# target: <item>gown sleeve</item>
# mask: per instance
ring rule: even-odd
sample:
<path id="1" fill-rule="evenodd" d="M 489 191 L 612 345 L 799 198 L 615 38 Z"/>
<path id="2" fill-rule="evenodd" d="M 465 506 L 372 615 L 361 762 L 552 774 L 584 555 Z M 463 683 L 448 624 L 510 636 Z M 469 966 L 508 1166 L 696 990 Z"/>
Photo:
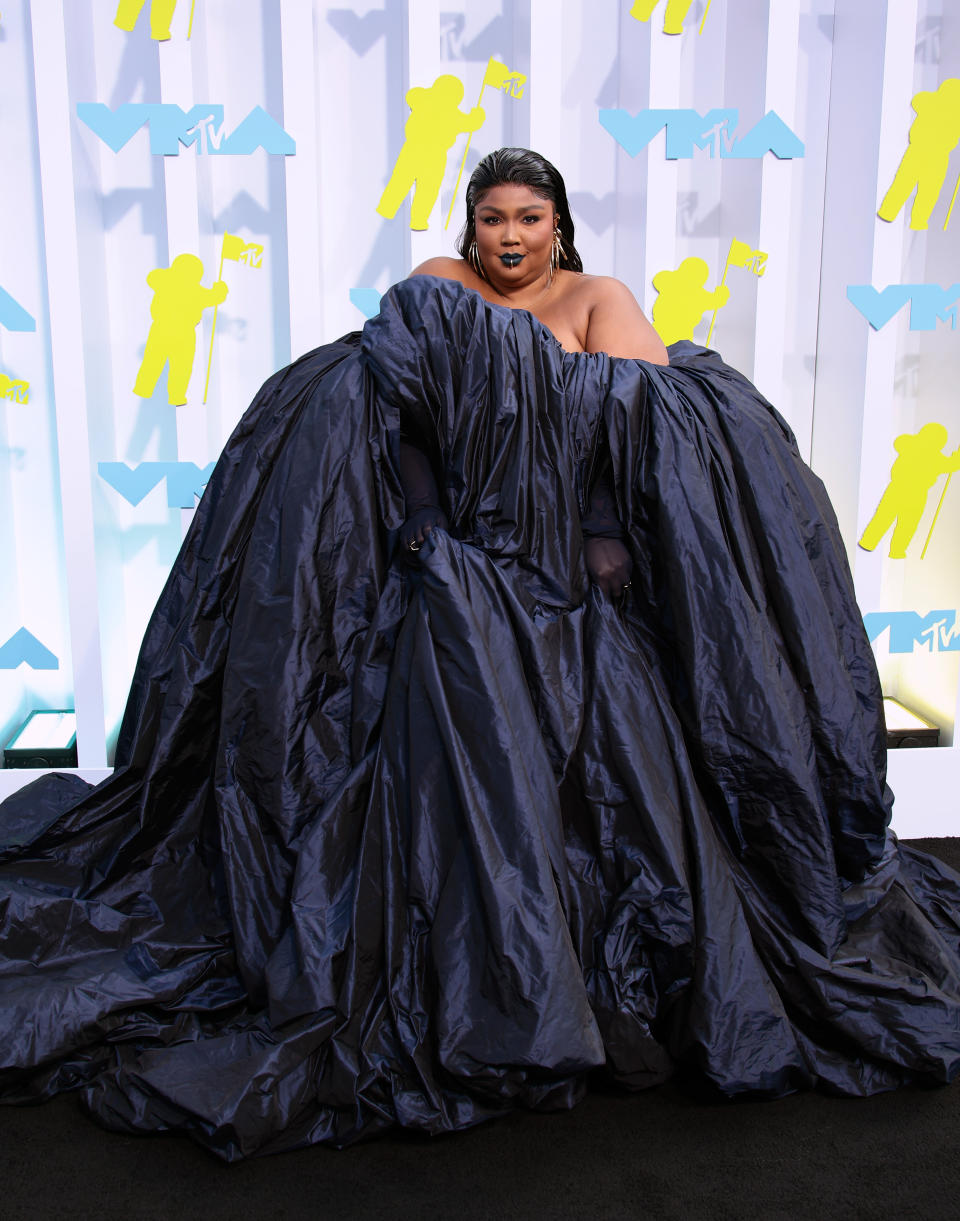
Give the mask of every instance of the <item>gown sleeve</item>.
<path id="1" fill-rule="evenodd" d="M 420 510 L 430 507 L 440 507 L 440 497 L 435 478 L 427 455 L 414 439 L 401 430 L 398 451 L 398 468 L 405 501 L 405 514 L 408 519 Z"/>
<path id="2" fill-rule="evenodd" d="M 598 468 L 590 490 L 585 511 L 582 516 L 581 523 L 582 532 L 585 538 L 602 538 L 622 540 L 624 536 L 622 524 L 618 515 L 612 481 L 613 473 L 609 448 L 604 444 L 599 457 Z"/>

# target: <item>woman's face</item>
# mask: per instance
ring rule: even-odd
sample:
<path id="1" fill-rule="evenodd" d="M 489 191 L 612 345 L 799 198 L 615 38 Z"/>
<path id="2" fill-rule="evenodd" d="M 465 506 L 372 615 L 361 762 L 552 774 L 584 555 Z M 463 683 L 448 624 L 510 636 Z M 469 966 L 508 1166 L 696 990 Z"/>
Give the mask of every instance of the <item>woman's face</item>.
<path id="1" fill-rule="evenodd" d="M 514 184 L 504 184 L 492 188 L 479 198 L 474 213 L 477 248 L 488 280 L 496 287 L 523 287 L 548 274 L 556 215 L 552 202 L 525 186 Z"/>

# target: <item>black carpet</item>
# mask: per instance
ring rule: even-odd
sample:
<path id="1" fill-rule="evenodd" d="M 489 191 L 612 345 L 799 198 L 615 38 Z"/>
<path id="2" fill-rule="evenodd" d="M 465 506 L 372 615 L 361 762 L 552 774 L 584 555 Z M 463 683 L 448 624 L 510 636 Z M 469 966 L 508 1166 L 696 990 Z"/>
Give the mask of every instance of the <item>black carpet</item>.
<path id="1" fill-rule="evenodd" d="M 943 1089 L 904 1090 L 859 1101 L 804 1094 L 775 1102 L 705 1103 L 670 1085 L 635 1095 L 592 1093 L 574 1111 L 548 1115 L 521 1113 L 461 1134 L 432 1140 L 394 1135 L 340 1153 L 316 1148 L 226 1167 L 183 1137 L 124 1137 L 103 1132 L 84 1116 L 71 1096 L 33 1108 L 0 1108 L 0 1216 L 6 1221 L 43 1218 L 102 1219 L 258 1218 L 372 1219 L 587 1218 L 607 1221 L 628 1217 L 668 1221 L 698 1219 L 960 1219 L 960 1082 Z M 960 869 L 960 838 L 909 841 Z"/>

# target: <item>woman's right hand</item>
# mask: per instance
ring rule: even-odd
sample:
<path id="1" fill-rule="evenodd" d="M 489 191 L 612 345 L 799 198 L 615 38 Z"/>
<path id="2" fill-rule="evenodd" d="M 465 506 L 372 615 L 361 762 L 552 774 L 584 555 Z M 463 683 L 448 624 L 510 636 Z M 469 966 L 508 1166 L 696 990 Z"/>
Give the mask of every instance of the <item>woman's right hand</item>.
<path id="1" fill-rule="evenodd" d="M 408 517 L 401 527 L 400 532 L 401 545 L 406 549 L 417 551 L 434 528 L 448 529 L 448 522 L 442 510 L 438 506 L 429 505 L 423 507 Z"/>

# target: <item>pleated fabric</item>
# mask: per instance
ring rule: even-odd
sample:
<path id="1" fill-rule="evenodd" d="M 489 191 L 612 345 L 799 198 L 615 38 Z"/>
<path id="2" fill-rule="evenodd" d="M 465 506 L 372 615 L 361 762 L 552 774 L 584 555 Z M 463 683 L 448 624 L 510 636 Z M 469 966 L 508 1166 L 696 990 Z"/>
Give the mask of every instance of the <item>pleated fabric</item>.
<path id="1" fill-rule="evenodd" d="M 719 1095 L 778 1095 L 811 1085 L 850 1095 L 952 1079 L 960 1066 L 960 877 L 892 836 L 879 685 L 830 502 L 776 411 L 712 351 L 674 344 L 669 367 L 565 351 L 530 313 L 499 308 L 455 283 L 420 276 L 394 287 L 364 331 L 312 352 L 268 381 L 225 447 L 147 630 L 121 729 L 114 775 L 95 789 L 70 776 L 46 776 L 0 806 L 0 1088 L 10 1102 L 77 1088 L 97 1120 L 121 1131 L 183 1130 L 226 1160 L 320 1142 L 341 1146 L 397 1124 L 431 1133 L 460 1129 L 519 1106 L 571 1107 L 595 1069 L 634 1089 L 680 1074 Z M 626 597 L 610 603 L 588 584 L 579 523 L 599 455 L 609 454 L 617 503 L 636 568 Z M 401 426 L 432 458 L 449 522 L 414 556 L 396 547 L 404 505 L 394 461 Z"/>

